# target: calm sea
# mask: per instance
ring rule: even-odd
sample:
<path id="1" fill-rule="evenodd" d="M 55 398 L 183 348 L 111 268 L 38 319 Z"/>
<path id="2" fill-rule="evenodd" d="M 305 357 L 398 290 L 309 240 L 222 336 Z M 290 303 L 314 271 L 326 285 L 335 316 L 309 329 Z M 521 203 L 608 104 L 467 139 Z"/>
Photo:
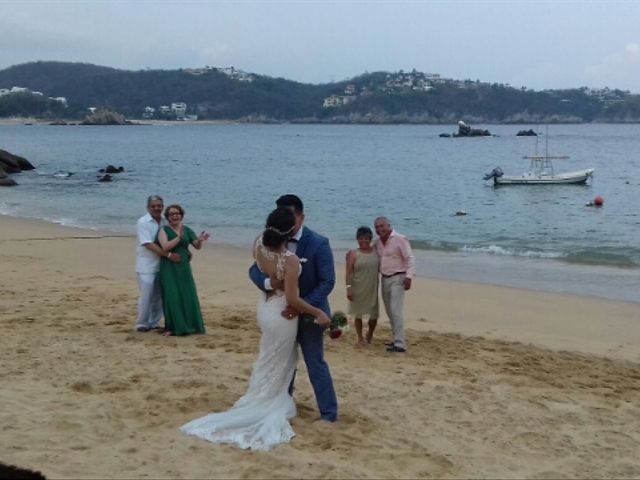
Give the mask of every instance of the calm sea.
<path id="1" fill-rule="evenodd" d="M 455 131 L 455 126 L 358 126 L 173 124 L 129 127 L 99 127 L 27 125 L 0 126 L 0 148 L 27 157 L 38 169 L 15 176 L 20 187 L 0 189 L 0 213 L 45 219 L 64 224 L 132 233 L 136 219 L 144 213 L 148 194 L 161 194 L 167 203 L 181 203 L 187 211 L 186 224 L 212 232 L 214 242 L 249 246 L 280 193 L 296 193 L 304 200 L 308 224 L 329 237 L 340 261 L 358 226 L 371 225 L 375 216 L 386 215 L 398 231 L 408 236 L 416 252 L 420 275 L 595 296 L 638 302 L 640 282 L 640 125 L 553 125 L 538 141 L 538 151 L 543 152 L 548 137 L 550 154 L 567 154 L 572 158 L 556 162 L 556 171 L 596 168 L 592 186 L 522 186 L 495 188 L 482 180 L 482 175 L 498 165 L 508 174 L 521 174 L 529 165 L 521 156 L 535 152 L 536 138 L 514 136 L 517 131 L 531 126 L 475 125 L 490 130 L 495 137 L 458 139 L 437 137 L 439 133 Z M 109 183 L 97 183 L 97 171 L 109 164 L 126 168 Z M 584 206 L 598 194 L 606 200 L 603 208 L 591 208 Z M 58 172 L 74 172 L 67 178 Z M 461 209 L 468 215 L 455 215 Z"/>

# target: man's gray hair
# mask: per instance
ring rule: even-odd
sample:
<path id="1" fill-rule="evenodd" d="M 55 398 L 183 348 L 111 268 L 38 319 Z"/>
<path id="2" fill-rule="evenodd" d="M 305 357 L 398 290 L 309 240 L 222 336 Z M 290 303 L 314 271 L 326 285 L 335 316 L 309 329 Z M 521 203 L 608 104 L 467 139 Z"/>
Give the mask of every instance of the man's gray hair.
<path id="1" fill-rule="evenodd" d="M 147 200 L 147 207 L 152 203 L 150 202 L 158 201 L 164 204 L 163 198 L 158 195 L 150 195 Z"/>
<path id="2" fill-rule="evenodd" d="M 374 224 L 378 222 L 379 221 L 383 221 L 388 225 L 390 225 L 390 222 L 388 218 L 384 216 L 379 216 L 374 220 Z"/>

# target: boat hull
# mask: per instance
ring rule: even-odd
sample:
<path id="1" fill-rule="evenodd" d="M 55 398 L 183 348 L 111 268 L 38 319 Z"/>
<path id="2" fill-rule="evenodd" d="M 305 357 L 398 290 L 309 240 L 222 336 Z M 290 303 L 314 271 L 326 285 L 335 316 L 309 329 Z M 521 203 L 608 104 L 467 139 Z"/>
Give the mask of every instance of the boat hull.
<path id="1" fill-rule="evenodd" d="M 594 168 L 584 170 L 553 175 L 547 174 L 536 174 L 528 173 L 521 176 L 502 176 L 493 179 L 496 186 L 509 185 L 541 185 L 564 184 L 585 184 L 593 177 Z"/>

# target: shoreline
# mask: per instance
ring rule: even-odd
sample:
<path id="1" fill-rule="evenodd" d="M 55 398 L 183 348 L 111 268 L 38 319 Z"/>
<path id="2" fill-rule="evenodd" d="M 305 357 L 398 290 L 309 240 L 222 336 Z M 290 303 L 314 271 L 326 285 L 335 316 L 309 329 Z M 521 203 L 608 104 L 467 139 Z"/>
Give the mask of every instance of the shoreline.
<path id="1" fill-rule="evenodd" d="M 532 292 L 556 294 L 568 294 L 587 299 L 595 299 L 640 305 L 640 299 L 632 286 L 640 279 L 640 270 L 607 265 L 571 264 L 555 259 L 537 259 L 533 261 L 527 258 L 478 254 L 471 255 L 460 252 L 448 252 L 414 249 L 417 265 L 417 276 L 427 280 L 483 285 L 499 288 L 513 288 Z M 37 221 L 66 228 L 71 228 L 113 235 L 133 236 L 133 221 L 130 229 L 111 227 L 93 227 L 69 223 L 43 218 L 22 216 L 4 212 L 0 215 L 11 218 Z M 345 247 L 341 244 L 332 242 L 335 264 L 344 266 L 344 256 L 349 247 Z M 238 242 L 232 243 L 228 240 L 218 243 L 214 241 L 209 244 L 223 248 L 230 247 L 245 250 L 252 248 L 250 244 L 238 246 Z M 574 285 L 575 276 L 580 276 L 581 282 Z"/>
<path id="2" fill-rule="evenodd" d="M 245 125 L 249 124 L 254 125 L 319 125 L 334 126 L 338 125 L 345 126 L 412 126 L 457 127 L 457 122 L 445 123 L 439 123 L 423 122 L 419 123 L 409 122 L 357 122 L 306 121 L 301 121 L 294 119 L 286 121 L 244 121 L 228 119 L 222 120 L 207 119 L 199 120 L 170 120 L 148 119 L 127 118 L 128 121 L 135 122 L 134 125 L 161 125 Z M 476 126 L 492 125 L 497 126 L 503 125 L 516 127 L 520 126 L 565 125 L 640 125 L 640 120 L 627 122 L 570 122 L 572 121 L 554 123 L 544 122 L 516 122 L 512 123 L 476 122 Z M 83 119 L 67 119 L 63 118 L 47 119 L 24 117 L 0 117 L 0 125 L 49 125 L 55 121 L 63 121 L 68 123 L 72 126 L 76 126 Z M 95 125 L 99 126 L 112 126 L 110 125 Z"/>
<path id="3" fill-rule="evenodd" d="M 640 306 L 560 294 L 546 294 L 509 288 L 417 278 L 405 298 L 408 353 L 388 354 L 383 343 L 392 334 L 384 313 L 370 347 L 356 348 L 353 328 L 338 339 L 323 341 L 339 401 L 339 420 L 334 425 L 317 421 L 317 407 L 303 361 L 299 361 L 294 398 L 298 414 L 291 421 L 296 437 L 268 452 L 254 453 L 185 436 L 178 427 L 205 414 L 228 409 L 246 390 L 261 335 L 255 319 L 256 289 L 248 279 L 251 250 L 211 244 L 194 253 L 192 265 L 207 333 L 178 338 L 134 331 L 138 292 L 134 270 L 135 237 L 56 225 L 39 220 L 0 216 L 0 320 L 3 367 L 0 371 L 0 461 L 39 471 L 49 478 L 543 478 L 639 478 L 640 380 Z M 338 264 L 336 286 L 330 300 L 334 310 L 345 310 L 343 265 Z"/>

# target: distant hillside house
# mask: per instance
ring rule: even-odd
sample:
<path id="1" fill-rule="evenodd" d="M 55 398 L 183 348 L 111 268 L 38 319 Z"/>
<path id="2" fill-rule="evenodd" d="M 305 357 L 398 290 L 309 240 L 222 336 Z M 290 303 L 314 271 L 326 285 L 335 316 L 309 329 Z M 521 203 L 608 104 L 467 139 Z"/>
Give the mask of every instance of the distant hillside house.
<path id="1" fill-rule="evenodd" d="M 229 67 L 216 68 L 217 71 L 222 73 L 228 76 L 233 79 L 244 82 L 253 82 L 254 79 L 252 75 L 239 69 L 235 69 L 233 66 Z"/>
<path id="2" fill-rule="evenodd" d="M 147 119 L 153 118 L 155 114 L 155 108 L 148 106 L 144 108 L 142 116 Z"/>
<path id="3" fill-rule="evenodd" d="M 325 98 L 323 102 L 323 108 L 334 108 L 343 106 L 348 104 L 352 102 L 356 99 L 356 96 L 347 95 L 341 96 L 336 95 L 332 95 Z"/>
<path id="4" fill-rule="evenodd" d="M 32 91 L 25 87 L 14 86 L 10 89 L 2 88 L 0 90 L 0 97 L 3 96 L 13 94 L 29 94 L 35 96 L 44 96 L 43 92 L 39 91 Z M 67 105 L 67 101 L 65 97 L 49 97 L 48 96 L 49 100 L 58 102 L 62 104 L 66 107 Z"/>
<path id="5" fill-rule="evenodd" d="M 176 102 L 171 104 L 171 112 L 175 115 L 177 119 L 184 119 L 186 114 L 187 107 L 186 103 L 182 102 Z"/>

